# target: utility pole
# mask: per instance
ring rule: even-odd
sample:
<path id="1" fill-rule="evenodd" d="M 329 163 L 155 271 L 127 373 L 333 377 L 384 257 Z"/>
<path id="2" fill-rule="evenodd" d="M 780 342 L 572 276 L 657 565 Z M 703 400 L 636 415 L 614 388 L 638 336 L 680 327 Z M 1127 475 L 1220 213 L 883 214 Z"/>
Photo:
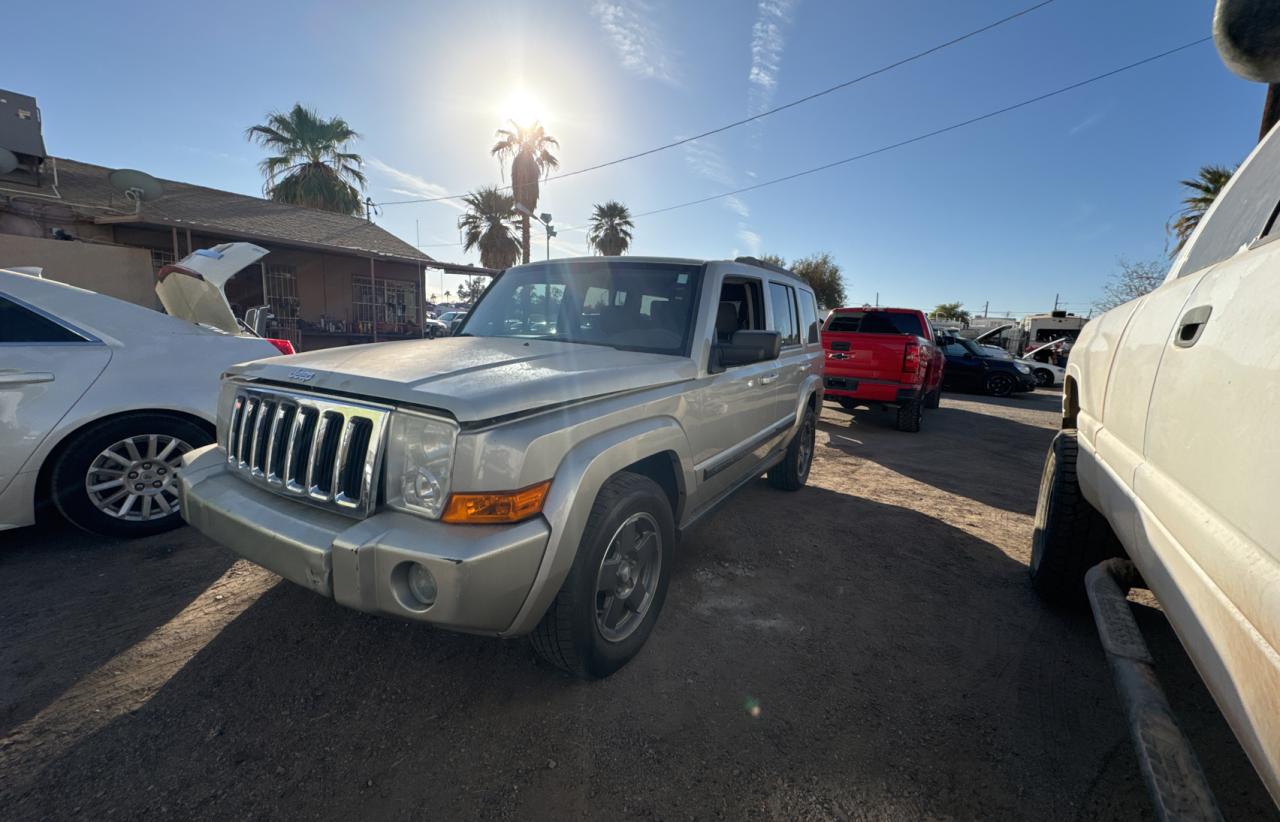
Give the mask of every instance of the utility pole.
<path id="1" fill-rule="evenodd" d="M 984 303 L 983 317 L 985 320 L 988 316 L 989 304 L 989 300 Z"/>
<path id="2" fill-rule="evenodd" d="M 366 221 L 372 223 L 372 215 L 377 212 L 377 210 L 374 203 L 370 197 L 366 197 L 364 204 L 366 213 Z"/>
<path id="3" fill-rule="evenodd" d="M 1268 85 L 1267 94 L 1265 100 L 1258 138 L 1260 142 L 1268 134 L 1271 129 L 1280 119 L 1280 84 L 1273 84 Z"/>
<path id="4" fill-rule="evenodd" d="M 875 294 L 875 307 L 878 308 L 879 306 L 879 294 L 877 291 Z"/>
<path id="5" fill-rule="evenodd" d="M 1054 302 L 1053 311 L 1057 311 L 1058 310 L 1060 294 L 1055 294 L 1055 298 Z"/>

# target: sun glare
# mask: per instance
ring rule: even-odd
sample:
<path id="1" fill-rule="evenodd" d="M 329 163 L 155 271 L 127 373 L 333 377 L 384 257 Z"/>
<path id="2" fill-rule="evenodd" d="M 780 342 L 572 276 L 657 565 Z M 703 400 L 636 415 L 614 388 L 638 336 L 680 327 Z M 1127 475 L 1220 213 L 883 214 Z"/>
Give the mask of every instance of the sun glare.
<path id="1" fill-rule="evenodd" d="M 520 88 L 513 91 L 506 97 L 498 111 L 499 116 L 505 120 L 511 120 L 522 126 L 526 126 L 535 121 L 540 121 L 545 125 L 548 118 L 548 112 L 539 99 L 527 89 Z"/>

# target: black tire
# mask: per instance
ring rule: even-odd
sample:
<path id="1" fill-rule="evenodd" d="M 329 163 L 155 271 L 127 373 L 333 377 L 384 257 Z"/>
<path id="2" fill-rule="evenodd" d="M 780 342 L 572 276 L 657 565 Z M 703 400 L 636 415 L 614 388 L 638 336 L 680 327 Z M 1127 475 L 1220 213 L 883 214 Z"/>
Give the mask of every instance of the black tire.
<path id="1" fill-rule="evenodd" d="M 898 431 L 913 433 L 920 431 L 922 420 L 924 403 L 919 396 L 914 399 L 898 407 L 896 418 L 896 427 Z"/>
<path id="2" fill-rule="evenodd" d="M 1033 588 L 1044 600 L 1060 604 L 1081 605 L 1086 602 L 1084 575 L 1091 567 L 1108 558 L 1123 555 L 1124 551 L 1106 519 L 1081 494 L 1076 471 L 1078 449 L 1076 431 L 1059 431 L 1053 441 L 1045 460 L 1036 510 L 1029 570 Z"/>
<path id="3" fill-rule="evenodd" d="M 129 538 L 147 536 L 170 530 L 183 524 L 175 502 L 168 502 L 172 497 L 164 495 L 166 502 L 173 510 L 168 513 L 160 513 L 146 520 L 124 518 L 103 512 L 91 499 L 87 480 L 94 463 L 103 452 L 115 444 L 134 437 L 157 435 L 178 440 L 186 446 L 177 450 L 179 454 L 211 443 L 214 437 L 208 429 L 190 420 L 160 413 L 138 413 L 120 416 L 91 426 L 74 435 L 57 457 L 51 473 L 51 495 L 58 509 L 66 519 L 82 529 L 102 535 Z M 165 472 L 164 483 L 172 482 L 172 464 L 166 465 L 160 470 L 158 460 L 156 470 Z M 124 516 L 139 516 L 139 510 L 132 510 Z"/>
<path id="4" fill-rule="evenodd" d="M 806 407 L 799 429 L 788 446 L 784 459 L 768 471 L 768 481 L 775 488 L 788 491 L 796 491 L 805 486 L 811 468 L 816 436 L 816 422 L 813 408 Z"/>
<path id="5" fill-rule="evenodd" d="M 843 409 L 851 411 L 857 409 L 858 403 L 854 398 L 848 397 L 837 397 L 836 400 Z"/>
<path id="6" fill-rule="evenodd" d="M 926 395 L 924 405 L 925 409 L 936 409 L 940 407 L 940 402 L 942 390 L 941 386 Z"/>
<path id="7" fill-rule="evenodd" d="M 1041 368 L 1033 370 L 1033 374 L 1038 387 L 1053 387 L 1055 380 L 1053 373 L 1047 369 Z"/>
<path id="8" fill-rule="evenodd" d="M 675 529 L 670 503 L 661 488 L 647 477 L 622 471 L 609 480 L 600 491 L 593 505 L 571 570 L 556 598 L 531 635 L 532 646 L 542 658 L 571 674 L 586 679 L 603 678 L 620 669 L 636 655 L 644 644 L 658 618 L 665 600 L 674 558 Z M 619 528 L 635 514 L 648 514 L 656 523 L 660 541 L 660 564 L 652 598 L 639 623 L 625 638 L 614 642 L 605 639 L 597 622 L 598 596 L 597 581 L 606 552 Z"/>
<path id="9" fill-rule="evenodd" d="M 1017 386 L 1017 382 L 1011 375 L 1001 372 L 989 375 L 984 384 L 984 387 L 987 393 L 997 397 L 1006 397 L 1011 395 L 1015 390 Z"/>

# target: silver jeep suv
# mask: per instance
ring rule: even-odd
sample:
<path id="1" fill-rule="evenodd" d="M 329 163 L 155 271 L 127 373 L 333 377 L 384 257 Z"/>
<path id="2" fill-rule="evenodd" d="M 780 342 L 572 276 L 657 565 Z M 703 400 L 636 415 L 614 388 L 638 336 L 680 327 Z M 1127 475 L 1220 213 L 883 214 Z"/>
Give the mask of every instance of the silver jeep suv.
<path id="1" fill-rule="evenodd" d="M 225 376 L 219 403 L 217 444 L 189 454 L 181 474 L 181 511 L 187 522 L 251 561 L 350 607 L 498 637 L 530 634 L 540 655 L 580 677 L 604 677 L 624 665 L 644 644 L 665 600 L 678 535 L 739 487 L 766 472 L 774 487 L 795 491 L 807 482 L 822 394 L 822 360 L 814 292 L 786 270 L 749 260 L 708 262 L 654 258 L 583 258 L 515 267 L 498 276 L 454 337 L 333 349 L 239 365 Z"/>

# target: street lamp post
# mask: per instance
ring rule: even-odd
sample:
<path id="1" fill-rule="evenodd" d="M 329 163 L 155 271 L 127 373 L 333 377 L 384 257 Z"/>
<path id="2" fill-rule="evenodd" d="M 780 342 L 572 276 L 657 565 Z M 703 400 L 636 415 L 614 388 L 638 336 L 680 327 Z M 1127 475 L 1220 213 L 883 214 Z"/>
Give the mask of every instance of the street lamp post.
<path id="1" fill-rule="evenodd" d="M 546 232 L 546 259 L 549 260 L 550 256 L 550 238 L 557 236 L 557 232 L 552 223 L 552 214 L 545 212 L 535 215 L 526 207 L 518 202 L 515 206 L 515 210 L 520 213 L 534 218 L 543 225 Z"/>

